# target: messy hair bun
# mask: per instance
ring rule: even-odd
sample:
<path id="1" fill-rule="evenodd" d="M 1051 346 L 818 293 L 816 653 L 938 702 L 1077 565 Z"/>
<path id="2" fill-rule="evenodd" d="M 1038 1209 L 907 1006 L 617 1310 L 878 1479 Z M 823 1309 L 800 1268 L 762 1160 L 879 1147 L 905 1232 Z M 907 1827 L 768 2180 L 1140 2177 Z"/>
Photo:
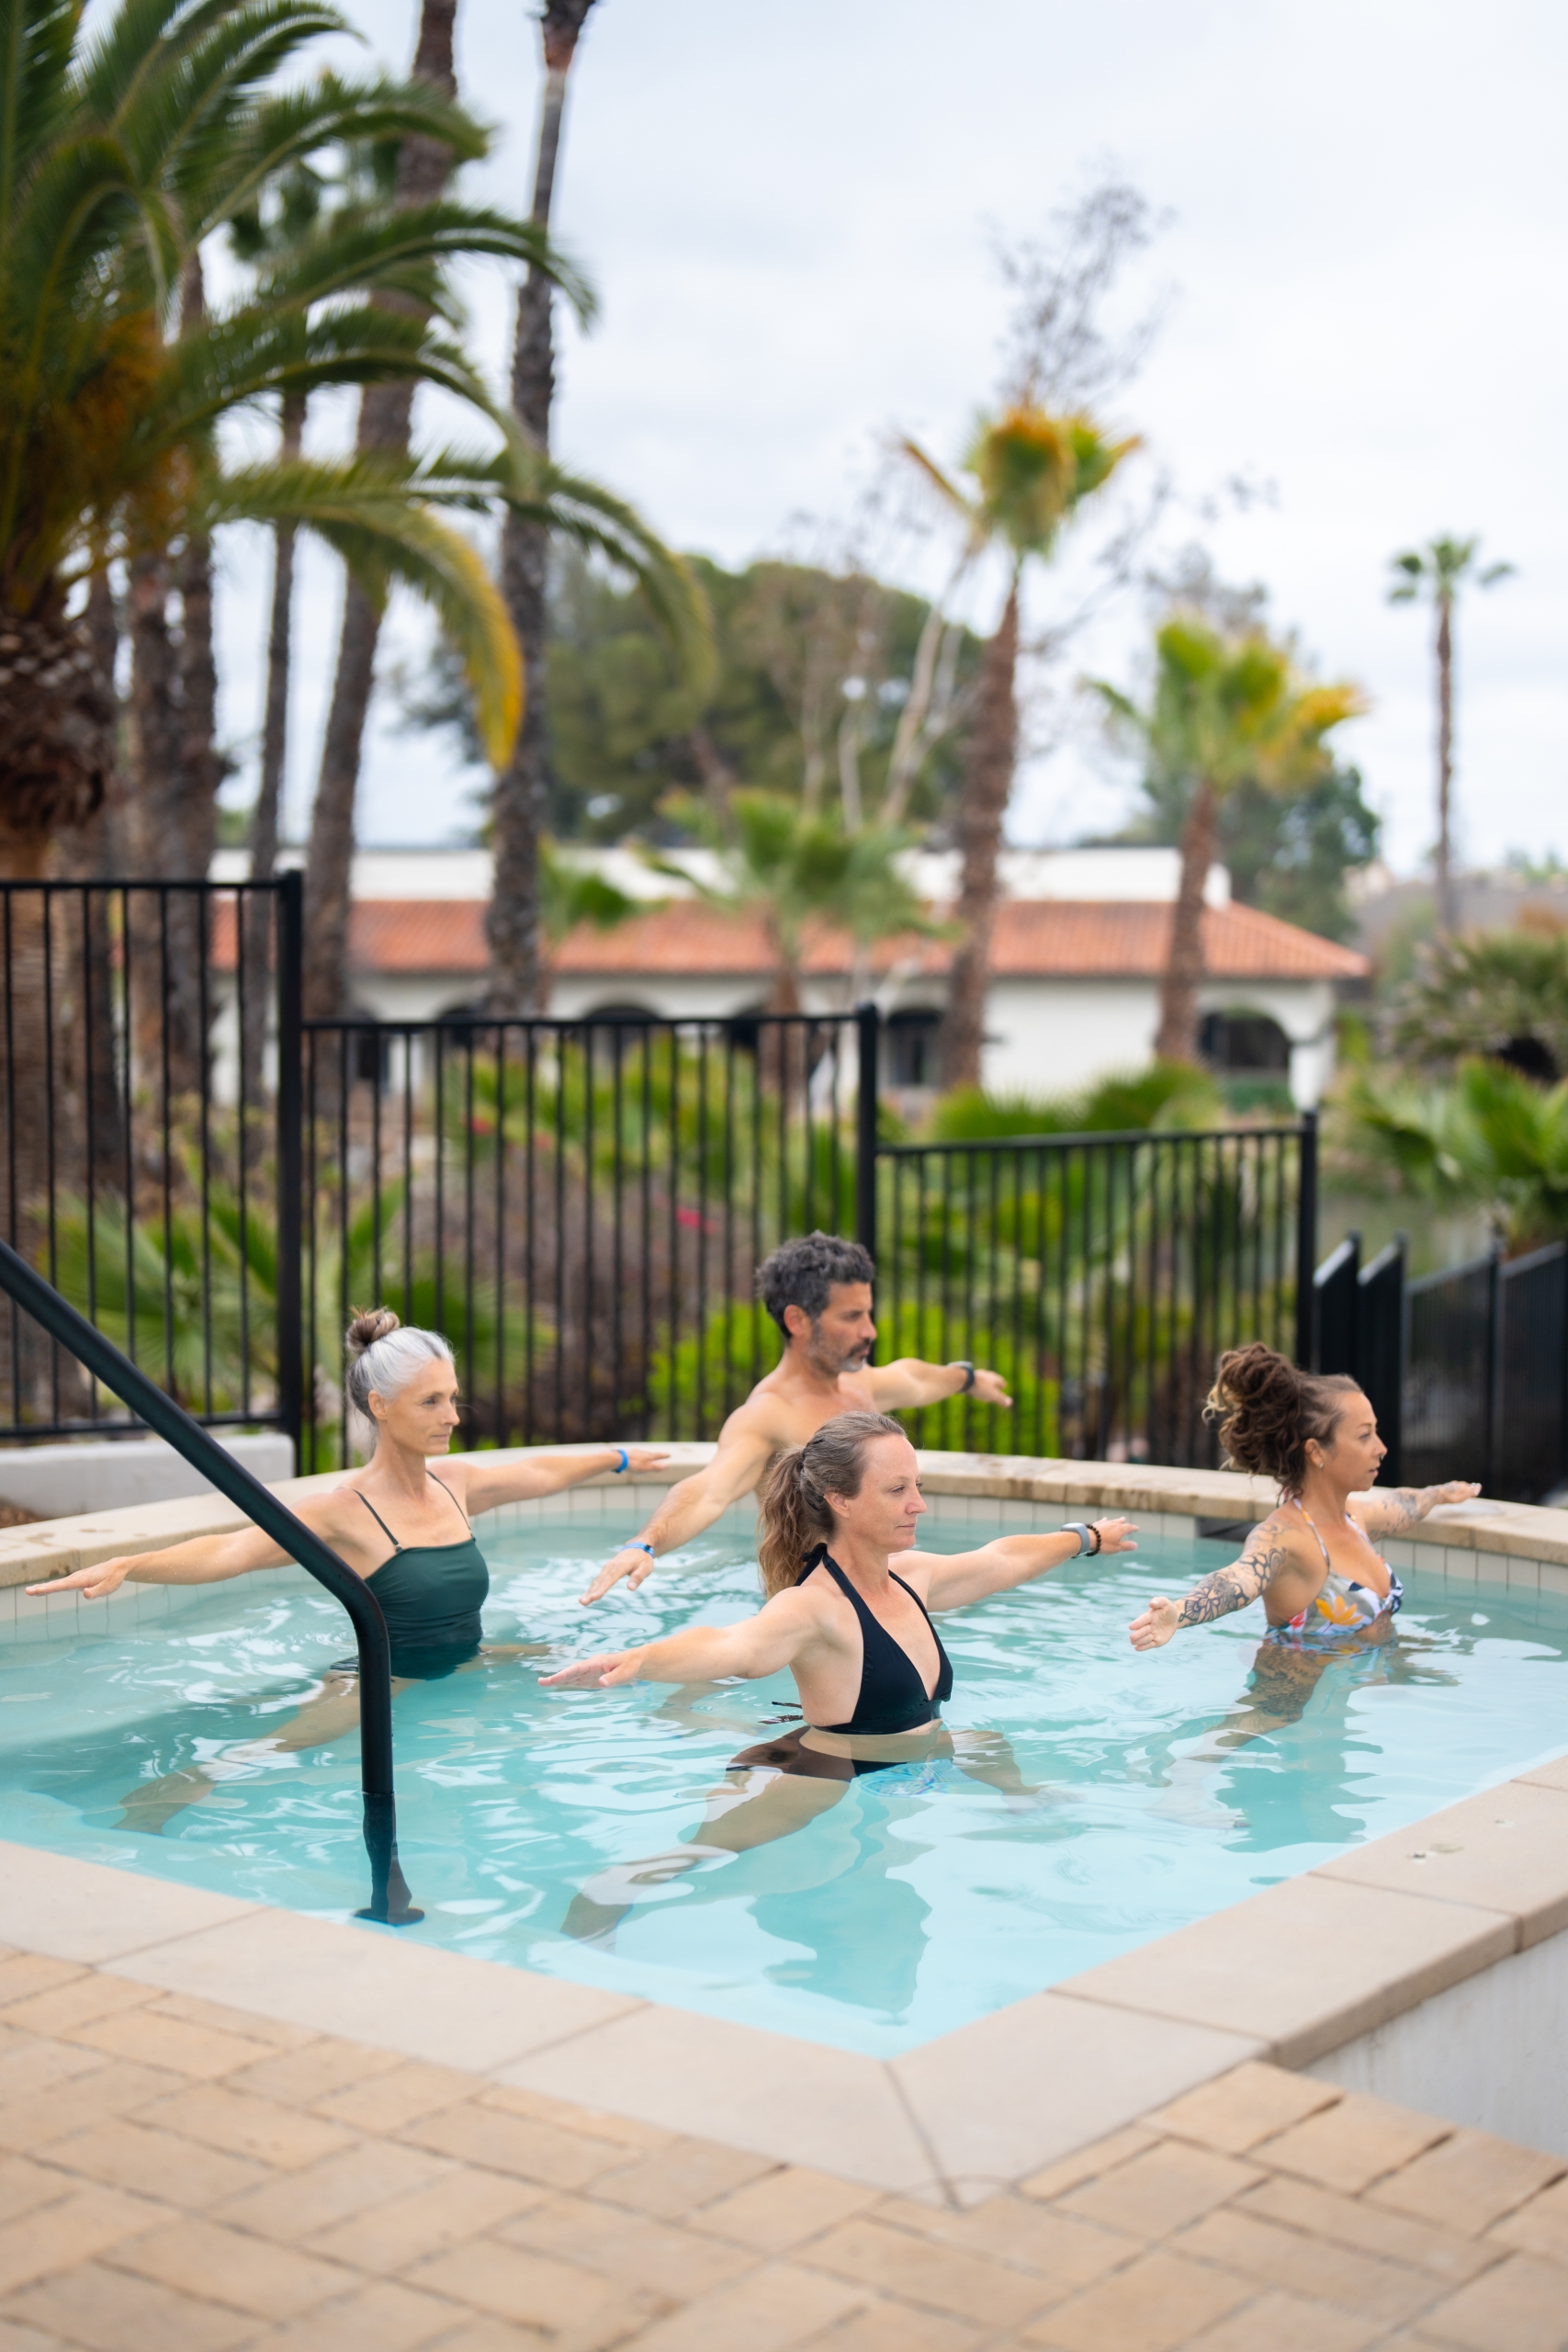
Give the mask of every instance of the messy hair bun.
<path id="1" fill-rule="evenodd" d="M 345 1390 L 349 1408 L 369 1430 L 369 1443 L 374 1444 L 375 1423 L 368 1402 L 372 1392 L 390 1398 L 420 1373 L 421 1367 L 432 1360 L 452 1362 L 451 1347 L 440 1333 L 414 1327 L 402 1327 L 396 1313 L 385 1306 L 355 1311 L 345 1333 L 346 1373 Z"/>
<path id="2" fill-rule="evenodd" d="M 1347 1375 L 1305 1374 L 1280 1353 L 1258 1341 L 1221 1355 L 1214 1385 L 1204 1405 L 1204 1419 L 1217 1423 L 1228 1466 L 1276 1478 L 1285 1495 L 1300 1494 L 1309 1467 L 1304 1448 L 1310 1440 L 1327 1447 L 1348 1396 L 1361 1394 L 1359 1382 Z"/>
<path id="3" fill-rule="evenodd" d="M 345 1334 L 345 1350 L 351 1363 L 362 1355 L 372 1346 L 400 1328 L 400 1317 L 388 1307 L 376 1307 L 366 1310 L 356 1310 Z"/>

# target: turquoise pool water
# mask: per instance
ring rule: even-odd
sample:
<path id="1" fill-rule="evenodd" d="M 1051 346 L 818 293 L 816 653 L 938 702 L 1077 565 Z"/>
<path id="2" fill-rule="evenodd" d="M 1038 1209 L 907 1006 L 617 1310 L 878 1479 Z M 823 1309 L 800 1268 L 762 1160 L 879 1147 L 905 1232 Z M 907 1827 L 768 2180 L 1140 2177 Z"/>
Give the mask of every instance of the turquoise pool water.
<path id="1" fill-rule="evenodd" d="M 539 1657 L 505 1657 L 399 1695 L 396 1707 L 401 1858 L 426 1921 L 404 1935 L 881 2056 L 912 2046 L 1386 1831 L 1568 1746 L 1568 1601 L 1495 1586 L 1462 1592 L 1416 1574 L 1391 1645 L 1327 1665 L 1314 1682 L 1291 1669 L 1258 1684 L 1258 1611 L 1137 1657 L 1124 1629 L 1149 1593 L 1179 1586 L 1230 1555 L 1220 1544 L 1151 1542 L 1134 1562 L 1084 1565 L 942 1621 L 957 1679 L 947 1719 L 955 1731 L 1000 1735 L 1008 1747 L 860 1778 L 828 1812 L 780 1840 L 628 1890 L 627 1868 L 681 1847 L 737 1748 L 776 1734 L 788 1679 L 688 1695 L 640 1688 L 606 1694 L 541 1691 Z M 279 1729 L 346 1644 L 343 1612 L 295 1573 L 217 1588 L 164 1619 L 0 1649 L 0 1836 L 320 1915 L 344 1917 L 366 1897 L 355 1736 L 290 1757 L 231 1751 Z M 586 1614 L 574 1598 L 619 1528 L 567 1521 L 485 1537 L 495 1583 L 486 1629 L 497 1643 L 545 1643 L 555 1658 L 753 1606 L 756 1573 L 742 1539 L 713 1540 L 644 1588 Z M 121 1802 L 131 1789 L 201 1766 L 217 1775 L 210 1795 L 171 1814 L 158 1835 L 123 1826 Z M 930 1529 L 929 1548 L 953 1552 L 985 1537 L 947 1522 Z M 971 1776 L 972 1760 L 1027 1791 Z"/>

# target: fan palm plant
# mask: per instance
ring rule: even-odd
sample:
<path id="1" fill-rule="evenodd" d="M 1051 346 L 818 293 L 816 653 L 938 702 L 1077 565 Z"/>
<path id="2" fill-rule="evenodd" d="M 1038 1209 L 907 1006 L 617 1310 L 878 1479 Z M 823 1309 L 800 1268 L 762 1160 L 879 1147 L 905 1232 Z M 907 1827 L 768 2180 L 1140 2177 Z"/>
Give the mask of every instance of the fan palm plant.
<path id="1" fill-rule="evenodd" d="M 1532 928 L 1523 922 L 1515 929 L 1440 939 L 1422 956 L 1416 977 L 1396 1005 L 1392 1041 L 1396 1053 L 1406 1062 L 1438 1069 L 1476 1054 L 1501 1061 L 1542 1082 L 1552 1082 L 1568 1073 L 1568 932 L 1553 923 Z"/>
<path id="2" fill-rule="evenodd" d="M 1391 560 L 1393 580 L 1389 591 L 1390 603 L 1407 603 L 1426 595 L 1436 613 L 1435 650 L 1438 699 L 1438 834 L 1435 857 L 1438 929 L 1444 933 L 1453 931 L 1456 918 L 1451 873 L 1451 808 L 1453 757 L 1453 665 L 1452 613 L 1460 589 L 1468 581 L 1483 590 L 1513 573 L 1515 566 L 1504 561 L 1483 567 L 1478 563 L 1479 539 L 1439 537 L 1421 548 L 1407 550 Z"/>
<path id="3" fill-rule="evenodd" d="M 1214 854 L 1220 805 L 1247 780 L 1280 789 L 1297 788 L 1328 768 L 1325 740 L 1332 729 L 1366 709 L 1360 692 L 1351 684 L 1314 684 L 1302 675 L 1289 650 L 1257 628 L 1229 633 L 1201 615 L 1177 613 L 1156 633 L 1156 684 L 1146 708 L 1101 680 L 1092 684 L 1118 727 L 1138 741 L 1163 785 L 1179 786 L 1185 798 L 1179 882 L 1161 993 L 1156 1056 L 1168 1062 L 1197 1060 L 1198 990 L 1203 969 L 1201 922 L 1204 888 Z"/>
<path id="4" fill-rule="evenodd" d="M 801 981 L 808 932 L 813 923 L 829 924 L 849 933 L 860 963 L 876 941 L 902 933 L 929 933 L 934 929 L 898 861 L 915 837 L 896 828 L 870 825 L 846 831 L 836 812 L 812 811 L 788 796 L 754 788 L 732 791 L 721 815 L 693 795 L 670 796 L 663 809 L 717 855 L 721 879 L 711 885 L 673 865 L 654 864 L 694 886 L 711 903 L 761 922 L 775 960 L 771 1012 L 794 1014 L 802 1009 Z"/>
<path id="5" fill-rule="evenodd" d="M 1424 1086 L 1397 1071 L 1359 1069 L 1348 1077 L 1332 1105 L 1327 1140 L 1337 1170 L 1354 1184 L 1421 1201 L 1443 1214 L 1482 1209 L 1506 1227 L 1511 1249 L 1517 1252 L 1568 1235 L 1568 1081 L 1546 1087 L 1498 1061 L 1476 1057 L 1461 1062 L 1452 1082 Z"/>
<path id="6" fill-rule="evenodd" d="M 956 485 L 915 443 L 904 441 L 903 450 L 962 518 L 972 553 L 995 548 L 1006 560 L 1008 586 L 1001 618 L 985 650 L 977 685 L 956 821 L 963 872 L 955 914 L 961 930 L 942 1033 L 942 1072 L 946 1085 L 979 1085 L 988 956 L 998 893 L 998 860 L 1017 756 L 1016 679 L 1021 589 L 1026 565 L 1053 555 L 1065 525 L 1139 444 L 1136 438 L 1111 441 L 1087 414 L 1060 415 L 1021 401 L 982 424 L 963 463 L 974 489 Z"/>
<path id="7" fill-rule="evenodd" d="M 491 397 L 443 321 L 398 315 L 362 295 L 367 282 L 424 281 L 448 251 L 545 260 L 536 232 L 505 218 L 432 204 L 388 224 L 351 219 L 275 262 L 242 297 L 175 328 L 181 275 L 200 246 L 293 162 L 344 139 L 423 133 L 471 153 L 478 134 L 458 110 L 429 90 L 381 82 L 354 86 L 333 78 L 276 93 L 274 78 L 311 38 L 343 28 L 335 11 L 309 0 L 125 0 L 95 40 L 85 38 L 81 0 L 0 0 L 0 847 L 12 872 L 39 871 L 51 832 L 81 820 L 102 790 L 104 692 L 85 638 L 65 617 L 73 591 L 115 559 L 159 551 L 232 520 L 295 517 L 378 582 L 402 581 L 435 606 L 470 663 L 486 731 L 498 756 L 514 733 L 520 695 L 517 651 L 502 606 L 471 545 L 436 519 L 439 505 L 484 506 L 520 478 L 520 459 L 456 455 L 388 464 L 225 466 L 219 431 L 235 412 L 330 385 L 407 378 L 440 386 L 493 420 Z"/>

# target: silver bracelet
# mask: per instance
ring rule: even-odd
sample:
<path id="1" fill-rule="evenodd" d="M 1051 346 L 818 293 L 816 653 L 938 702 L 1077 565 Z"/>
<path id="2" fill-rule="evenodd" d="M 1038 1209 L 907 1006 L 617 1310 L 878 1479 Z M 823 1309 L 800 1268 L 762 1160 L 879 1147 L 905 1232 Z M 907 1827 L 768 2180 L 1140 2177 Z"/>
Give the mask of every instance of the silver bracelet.
<path id="1" fill-rule="evenodd" d="M 1077 1556 L 1098 1556 L 1102 1549 L 1102 1541 L 1098 1529 L 1082 1522 L 1066 1522 L 1062 1532 L 1072 1532 L 1079 1537 L 1079 1551 Z M 1091 1535 L 1095 1538 L 1091 1546 L 1089 1539 Z"/>

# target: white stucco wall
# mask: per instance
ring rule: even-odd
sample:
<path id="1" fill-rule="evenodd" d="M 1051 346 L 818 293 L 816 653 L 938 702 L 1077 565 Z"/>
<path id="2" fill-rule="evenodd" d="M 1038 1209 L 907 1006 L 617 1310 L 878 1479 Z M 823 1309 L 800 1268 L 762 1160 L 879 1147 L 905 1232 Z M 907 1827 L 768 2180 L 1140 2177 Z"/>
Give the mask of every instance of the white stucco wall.
<path id="1" fill-rule="evenodd" d="M 993 983 L 987 999 L 985 1082 L 991 1091 L 1056 1094 L 1079 1089 L 1104 1076 L 1141 1069 L 1150 1058 L 1158 1019 L 1158 987 L 1152 978 L 1008 978 Z M 758 975 L 701 977 L 661 974 L 560 977 L 551 986 L 548 1011 L 557 1019 L 575 1020 L 614 1005 L 637 1007 L 662 1019 L 728 1018 L 760 1010 L 769 990 Z M 1311 1107 L 1320 1100 L 1333 1071 L 1335 994 L 1328 981 L 1210 981 L 1200 991 L 1200 1010 L 1269 1014 L 1292 1042 L 1291 1087 L 1298 1107 Z M 483 976 L 359 976 L 355 980 L 355 1012 L 387 1022 L 426 1022 L 483 997 Z M 237 1038 L 231 982 L 218 983 L 215 1087 L 220 1101 L 233 1099 Z M 883 1012 L 922 1009 L 940 1013 L 944 999 L 940 982 L 911 980 L 879 991 Z M 837 980 L 807 985 L 806 1009 L 823 1012 L 848 1009 L 849 989 Z"/>
<path id="2" fill-rule="evenodd" d="M 1008 979 L 993 984 L 987 1001 L 985 1082 L 990 1091 L 1056 1093 L 1076 1090 L 1109 1074 L 1139 1069 L 1150 1059 L 1158 1022 L 1158 989 L 1154 979 Z M 1291 1085 L 1298 1107 L 1315 1105 L 1332 1072 L 1334 996 L 1328 982 L 1229 982 L 1208 981 L 1200 991 L 1200 1010 L 1268 1014 L 1292 1042 Z"/>

